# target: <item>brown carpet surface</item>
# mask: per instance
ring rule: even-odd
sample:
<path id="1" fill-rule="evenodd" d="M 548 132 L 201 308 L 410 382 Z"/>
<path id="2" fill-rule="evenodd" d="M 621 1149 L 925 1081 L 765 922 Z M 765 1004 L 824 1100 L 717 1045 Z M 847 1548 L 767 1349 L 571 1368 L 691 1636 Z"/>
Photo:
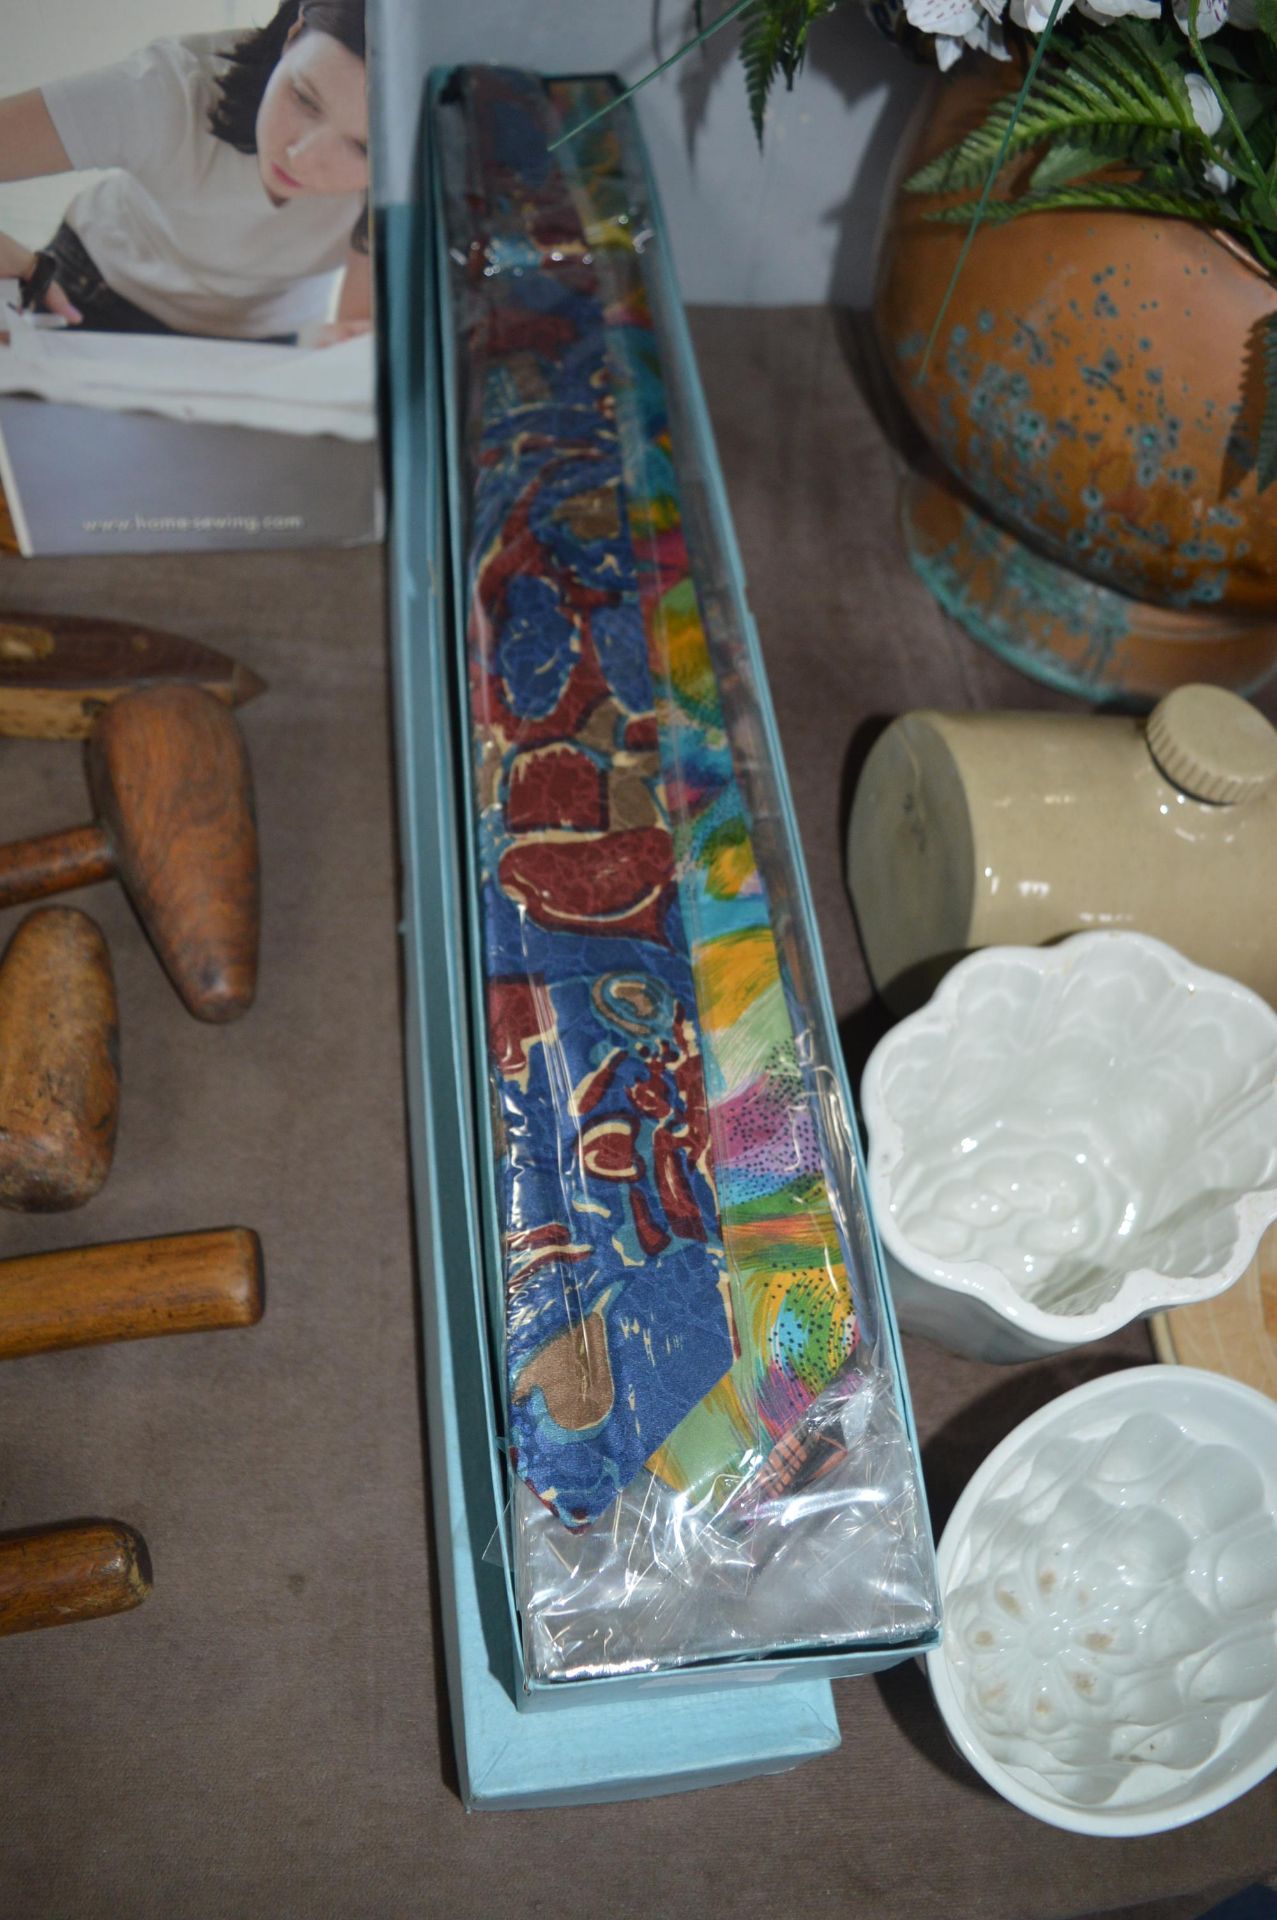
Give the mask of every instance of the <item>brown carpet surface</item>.
<path id="1" fill-rule="evenodd" d="M 253 1013 L 232 1028 L 201 1027 L 180 1008 L 116 886 L 67 897 L 95 914 L 110 938 L 121 999 L 125 1095 L 115 1170 L 102 1195 L 78 1216 L 0 1216 L 2 1253 L 240 1222 L 258 1228 L 267 1251 L 268 1310 L 257 1329 L 48 1355 L 7 1365 L 0 1380 L 0 1529 L 108 1514 L 139 1527 L 154 1558 L 155 1592 L 133 1615 L 0 1644 L 0 1915 L 5 1920 L 275 1920 L 282 1917 L 555 1915 L 848 1916 L 877 1920 L 1050 1920 L 1132 1910 L 1151 1920 L 1190 1920 L 1218 1893 L 1277 1871 L 1277 1782 L 1195 1827 L 1133 1843 L 1089 1841 L 1037 1824 L 991 1795 L 953 1754 L 916 1667 L 837 1686 L 842 1750 L 791 1775 L 647 1804 L 467 1817 L 455 1798 L 431 1588 L 401 1071 L 395 851 L 381 554 L 360 552 L 0 563 L 0 605 L 141 619 L 212 642 L 265 674 L 271 691 L 241 715 L 256 769 L 266 891 L 261 988 Z M 694 313 L 696 338 L 780 719 L 835 998 L 854 1080 L 878 1030 L 842 881 L 842 840 L 851 789 L 873 721 L 915 705 L 1070 706 L 979 651 L 942 617 L 905 567 L 895 527 L 892 455 L 849 367 L 849 328 L 815 310 Z M 1138 1328 L 1068 1361 L 997 1371 L 913 1341 L 906 1354 L 937 1527 L 983 1454 L 1050 1396 L 1104 1369 L 1152 1357 Z M 81 759 L 75 746 L 0 741 L 0 837 L 6 840 L 88 818 Z"/>

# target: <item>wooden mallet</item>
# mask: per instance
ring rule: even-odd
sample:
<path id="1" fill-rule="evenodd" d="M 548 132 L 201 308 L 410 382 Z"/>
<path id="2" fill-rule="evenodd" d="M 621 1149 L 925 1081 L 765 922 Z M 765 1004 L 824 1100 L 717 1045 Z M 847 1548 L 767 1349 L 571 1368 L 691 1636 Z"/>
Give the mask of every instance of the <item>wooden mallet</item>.
<path id="1" fill-rule="evenodd" d="M 117 1521 L 92 1521 L 65 1524 L 0 1536 L 0 1636 L 89 1620 L 135 1608 L 147 1597 L 151 1583 L 149 1557 L 143 1540 L 133 1529 Z"/>
<path id="2" fill-rule="evenodd" d="M 0 1260 L 0 1361 L 86 1345 L 253 1325 L 261 1317 L 263 1298 L 261 1247 L 256 1234 L 242 1227 L 88 1246 Z"/>
<path id="3" fill-rule="evenodd" d="M 13 935 L 0 966 L 0 1207 L 47 1212 L 83 1205 L 99 1191 L 111 1167 L 119 1108 L 120 1084 L 116 993 L 108 948 L 99 928 L 87 915 L 68 907 L 45 907 L 28 914 Z"/>
<path id="4" fill-rule="evenodd" d="M 261 1249 L 256 1235 L 241 1228 L 84 1248 L 0 1261 L 0 1359 L 104 1342 L 248 1325 L 260 1318 L 262 1307 Z M 150 1589 L 150 1568 L 145 1544 L 134 1530 L 117 1521 L 93 1521 L 31 1530 L 0 1537 L 0 1636 L 77 1622 L 131 1609 L 143 1601 Z"/>
<path id="5" fill-rule="evenodd" d="M 162 686 L 127 693 L 105 708 L 95 724 L 87 746 L 89 784 L 98 815 L 95 824 L 0 847 L 0 909 L 112 877 L 120 878 L 162 962 L 190 1012 L 207 1021 L 227 1021 L 245 1012 L 254 998 L 259 934 L 259 867 L 250 764 L 234 715 L 220 700 L 198 687 Z"/>
<path id="6" fill-rule="evenodd" d="M 29 738 L 86 738 L 102 709 L 129 690 L 152 684 L 199 685 L 232 707 L 244 704 L 265 690 L 265 684 L 251 669 L 200 642 L 135 623 L 69 615 L 0 611 L 0 735 Z"/>

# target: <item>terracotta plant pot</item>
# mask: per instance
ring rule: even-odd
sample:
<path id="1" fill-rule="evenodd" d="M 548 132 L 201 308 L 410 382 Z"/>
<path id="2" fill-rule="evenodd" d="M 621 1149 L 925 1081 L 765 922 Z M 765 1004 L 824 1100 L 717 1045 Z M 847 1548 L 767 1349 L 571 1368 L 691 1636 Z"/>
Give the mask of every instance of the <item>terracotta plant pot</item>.
<path id="1" fill-rule="evenodd" d="M 1034 675 L 1089 697 L 1155 696 L 1193 679 L 1252 690 L 1277 664 L 1277 487 L 1260 497 L 1253 466 L 1263 402 L 1258 346 L 1262 324 L 1277 311 L 1277 285 L 1240 246 L 1192 223 L 1114 212 L 1039 213 L 978 231 L 920 383 L 924 350 L 966 230 L 929 220 L 937 198 L 899 193 L 883 247 L 874 312 L 879 341 L 899 393 L 945 472 L 909 476 L 902 512 L 912 560 L 939 598 L 973 633 Z M 943 84 L 905 163 L 904 177 L 975 126 L 1009 76 L 989 61 L 965 61 Z"/>

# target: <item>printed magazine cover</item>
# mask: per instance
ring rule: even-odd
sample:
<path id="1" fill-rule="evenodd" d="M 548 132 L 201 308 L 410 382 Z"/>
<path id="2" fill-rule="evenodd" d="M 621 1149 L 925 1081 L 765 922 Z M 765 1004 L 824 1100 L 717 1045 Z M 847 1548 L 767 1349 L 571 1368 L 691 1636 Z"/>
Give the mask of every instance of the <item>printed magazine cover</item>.
<path id="1" fill-rule="evenodd" d="M 358 543 L 381 535 L 372 299 L 368 100 L 363 0 L 40 0 L 7 43 L 0 107 L 0 542 L 27 555 Z"/>

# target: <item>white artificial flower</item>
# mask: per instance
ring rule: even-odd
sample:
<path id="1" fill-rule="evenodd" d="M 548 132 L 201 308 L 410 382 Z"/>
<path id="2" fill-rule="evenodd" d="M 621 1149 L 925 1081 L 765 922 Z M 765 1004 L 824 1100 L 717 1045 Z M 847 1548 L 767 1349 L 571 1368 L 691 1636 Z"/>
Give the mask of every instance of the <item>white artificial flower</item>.
<path id="1" fill-rule="evenodd" d="M 1230 7 L 1236 0 L 1199 0 L 1196 23 L 1199 36 L 1204 39 L 1215 33 L 1230 20 Z M 1183 31 L 1188 32 L 1190 12 L 1190 0 L 1173 0 L 1174 17 Z"/>
<path id="2" fill-rule="evenodd" d="M 1050 0 L 1010 0 L 1008 11 L 1010 19 L 1018 26 L 1036 34 L 1042 33 L 1050 17 L 1051 9 Z M 1072 0 L 1063 0 L 1056 17 L 1057 23 L 1069 10 Z"/>
<path id="3" fill-rule="evenodd" d="M 967 45 L 1000 61 L 1008 61 L 1011 57 L 1002 28 L 996 18 L 983 18 L 975 30 L 966 36 Z"/>
<path id="4" fill-rule="evenodd" d="M 1207 136 L 1213 138 L 1223 124 L 1223 109 L 1213 89 L 1202 75 L 1193 73 L 1185 76 L 1191 109 L 1198 128 Z M 1221 193 L 1226 193 L 1233 184 L 1234 176 L 1217 163 L 1210 162 L 1203 169 L 1203 176 L 1208 185 Z"/>
<path id="5" fill-rule="evenodd" d="M 909 24 L 920 31 L 961 41 L 978 23 L 982 10 L 977 0 L 906 0 L 905 14 Z"/>
<path id="6" fill-rule="evenodd" d="M 1199 130 L 1208 137 L 1213 137 L 1219 130 L 1223 122 L 1223 110 L 1216 94 L 1204 76 L 1191 72 L 1185 78 L 1192 113 Z"/>
<path id="7" fill-rule="evenodd" d="M 1102 25 L 1124 16 L 1153 19 L 1161 16 L 1161 0 L 1077 0 L 1079 11 L 1086 17 Z"/>
<path id="8" fill-rule="evenodd" d="M 947 71 L 968 47 L 1002 61 L 1009 60 L 1010 56 L 1001 27 L 995 20 L 985 16 L 977 22 L 976 26 L 960 37 L 937 35 L 935 41 L 937 63 L 941 72 Z"/>

